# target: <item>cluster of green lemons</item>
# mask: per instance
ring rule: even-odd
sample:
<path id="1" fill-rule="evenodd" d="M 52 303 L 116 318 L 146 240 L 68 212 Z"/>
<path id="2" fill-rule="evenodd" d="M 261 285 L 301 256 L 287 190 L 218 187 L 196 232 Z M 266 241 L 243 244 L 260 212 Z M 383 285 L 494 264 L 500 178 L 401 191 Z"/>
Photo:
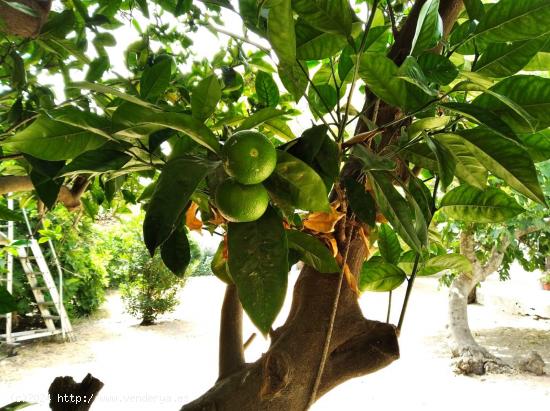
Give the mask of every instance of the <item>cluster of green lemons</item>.
<path id="1" fill-rule="evenodd" d="M 222 150 L 222 157 L 224 169 L 230 177 L 218 185 L 215 194 L 215 204 L 222 215 L 230 222 L 248 222 L 257 220 L 263 215 L 269 204 L 269 195 L 262 182 L 268 178 L 274 171 L 277 163 L 277 156 L 276 149 L 266 136 L 256 131 L 241 131 L 232 135 L 225 143 Z"/>

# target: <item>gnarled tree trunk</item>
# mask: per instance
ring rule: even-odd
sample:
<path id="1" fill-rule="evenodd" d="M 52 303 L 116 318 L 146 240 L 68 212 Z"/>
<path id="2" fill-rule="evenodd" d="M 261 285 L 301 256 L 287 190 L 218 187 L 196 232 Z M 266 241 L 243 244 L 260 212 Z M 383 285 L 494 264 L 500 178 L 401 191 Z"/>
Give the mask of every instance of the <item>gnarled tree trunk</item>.
<path id="1" fill-rule="evenodd" d="M 17 3 L 26 8 L 27 12 L 22 11 L 19 8 L 11 6 L 2 0 L 0 3 L 0 32 L 2 32 L 23 37 L 34 37 L 38 35 L 43 25 L 46 21 L 51 5 L 51 0 L 10 0 L 10 3 Z"/>

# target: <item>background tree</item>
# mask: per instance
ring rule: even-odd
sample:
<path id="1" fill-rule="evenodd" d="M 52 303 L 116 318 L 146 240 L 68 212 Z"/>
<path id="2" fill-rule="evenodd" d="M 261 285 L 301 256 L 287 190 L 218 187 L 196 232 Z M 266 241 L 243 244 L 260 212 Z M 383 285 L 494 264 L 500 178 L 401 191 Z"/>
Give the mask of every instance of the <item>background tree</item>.
<path id="1" fill-rule="evenodd" d="M 3 38 L 1 46 L 4 63 L 0 77 L 9 89 L 0 99 L 8 114 L 3 120 L 2 150 L 27 170 L 40 198 L 49 209 L 63 187 L 88 187 L 92 181 L 107 193 L 120 191 L 131 174 L 156 180 L 139 197 L 147 211 L 144 226 L 144 241 L 151 254 L 158 252 L 171 271 L 182 276 L 191 258 L 185 228 L 201 227 L 225 236 L 213 268 L 228 284 L 222 311 L 219 381 L 205 395 L 182 408 L 232 410 L 305 409 L 326 392 L 350 378 L 373 372 L 399 358 L 398 337 L 416 275 L 427 266 L 432 216 L 442 207 L 450 217 L 462 219 L 474 210 L 490 222 L 503 208 L 510 217 L 523 211 L 505 190 L 487 186 L 488 173 L 532 201 L 545 204 L 532 156 L 548 156 L 550 81 L 542 76 L 517 73 L 521 70 L 540 70 L 546 55 L 550 4 L 545 0 L 503 0 L 488 6 L 477 0 L 461 0 L 374 1 L 320 0 L 230 1 L 72 1 L 51 14 L 36 39 Z M 231 186 L 250 194 L 226 175 L 238 178 L 226 156 L 230 140 L 241 130 L 260 130 L 277 149 L 275 170 L 252 194 L 267 211 L 257 220 L 236 222 L 245 211 L 248 217 L 259 209 L 228 209 L 217 194 Z M 391 290 L 407 280 L 407 291 L 398 326 L 365 319 L 356 300 L 360 289 Z M 125 20 L 138 31 L 141 39 L 127 48 L 125 55 L 129 75 L 117 75 L 111 68 L 106 49 L 117 41 L 111 32 Z M 243 361 L 241 305 L 258 329 L 272 341 L 269 350 L 252 364 Z M 194 60 L 192 38 L 185 34 L 202 28 L 231 37 L 211 61 Z M 294 290 L 290 314 L 281 328 L 271 329 L 286 295 L 288 267 L 299 259 L 305 263 Z M 66 100 L 60 103 L 38 85 L 36 75 L 45 69 L 64 75 Z M 289 124 L 299 115 L 295 102 L 314 125 L 295 136 Z M 236 13 L 246 26 L 244 36 L 218 26 Z M 379 256 L 369 258 L 376 238 L 391 239 L 386 221 L 401 241 L 381 240 Z M 76 71 L 86 70 L 86 81 L 73 82 Z M 132 15 L 139 11 L 147 18 L 144 26 Z M 241 154 L 243 159 L 261 153 L 255 148 Z M 93 47 L 98 57 L 91 60 L 87 51 Z M 402 263 L 410 263 L 410 271 L 404 272 Z M 388 246 L 403 243 L 407 250 Z"/>

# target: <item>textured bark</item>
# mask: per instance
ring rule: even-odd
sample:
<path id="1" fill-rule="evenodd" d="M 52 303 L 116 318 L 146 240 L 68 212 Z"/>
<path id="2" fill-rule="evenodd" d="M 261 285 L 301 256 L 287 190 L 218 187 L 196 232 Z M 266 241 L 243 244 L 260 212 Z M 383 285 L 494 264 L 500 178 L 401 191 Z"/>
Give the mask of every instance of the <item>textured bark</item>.
<path id="1" fill-rule="evenodd" d="M 97 393 L 102 389 L 104 385 L 99 379 L 95 378 L 89 373 L 80 383 L 76 383 L 72 377 L 57 377 L 52 383 L 49 389 L 50 401 L 50 407 L 52 411 L 84 411 L 89 410 L 96 397 Z"/>
<path id="2" fill-rule="evenodd" d="M 222 379 L 236 372 L 245 365 L 242 331 L 242 323 L 243 313 L 236 286 L 232 284 L 226 287 L 226 291 L 221 313 L 219 347 L 219 379 Z"/>
<path id="3" fill-rule="evenodd" d="M 51 5 L 51 0 L 11 0 L 12 2 L 19 3 L 33 10 L 33 15 L 28 14 L 9 6 L 3 2 L 0 2 L 0 31 L 10 34 L 26 38 L 31 37 L 35 37 L 39 34 L 41 29 L 47 18 Z"/>
<path id="4" fill-rule="evenodd" d="M 75 180 L 71 188 L 64 186 L 61 187 L 58 197 L 58 201 L 64 205 L 68 210 L 72 211 L 79 208 L 81 204 L 80 198 L 87 188 L 89 184 L 88 178 L 78 176 Z M 34 187 L 29 176 L 0 176 L 0 195 L 11 193 L 33 191 Z"/>

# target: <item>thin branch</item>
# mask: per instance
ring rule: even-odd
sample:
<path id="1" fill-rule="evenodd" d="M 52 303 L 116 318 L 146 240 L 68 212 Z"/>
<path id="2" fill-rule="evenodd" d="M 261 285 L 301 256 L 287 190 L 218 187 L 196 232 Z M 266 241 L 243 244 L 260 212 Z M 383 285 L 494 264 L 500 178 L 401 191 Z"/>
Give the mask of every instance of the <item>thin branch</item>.
<path id="1" fill-rule="evenodd" d="M 231 32 L 223 28 L 209 24 L 205 25 L 213 30 L 228 36 L 235 39 L 246 43 L 256 47 L 266 53 L 268 54 L 272 53 L 270 49 L 260 44 L 240 35 Z"/>
<path id="2" fill-rule="evenodd" d="M 388 0 L 387 3 L 388 13 L 390 18 L 392 30 L 393 35 L 394 39 L 398 36 L 398 30 L 394 13 L 393 8 L 391 4 L 391 0 Z"/>

